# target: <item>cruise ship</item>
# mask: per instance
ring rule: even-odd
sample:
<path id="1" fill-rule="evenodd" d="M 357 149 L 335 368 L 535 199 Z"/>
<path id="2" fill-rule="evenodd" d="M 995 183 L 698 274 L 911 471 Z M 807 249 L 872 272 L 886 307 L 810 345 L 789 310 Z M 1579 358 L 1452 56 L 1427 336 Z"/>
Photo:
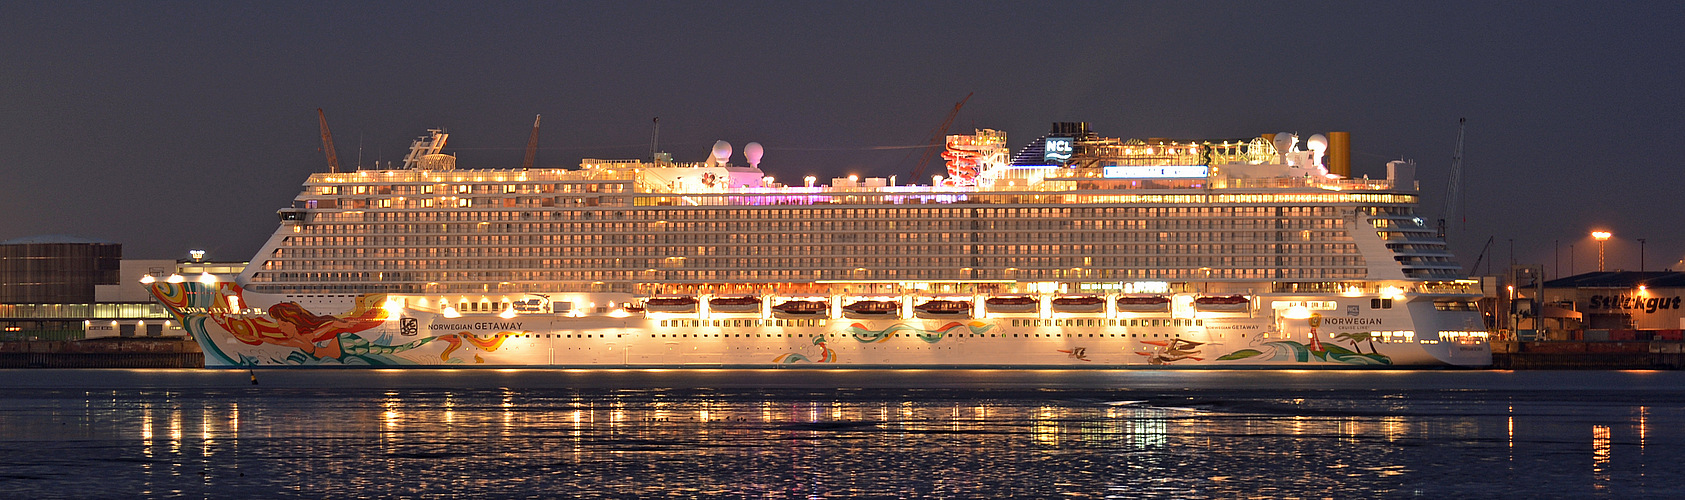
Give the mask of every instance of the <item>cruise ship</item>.
<path id="1" fill-rule="evenodd" d="M 1263 134 L 1226 139 L 1106 138 L 1081 123 L 1055 123 L 1049 132 L 1012 152 L 999 130 L 947 136 L 945 173 L 917 179 L 843 177 L 776 179 L 759 169 L 765 148 L 747 143 L 740 164 L 723 140 L 699 162 L 676 162 L 664 152 L 646 160 L 583 159 L 577 169 L 458 169 L 439 129 L 417 139 L 400 168 L 311 174 L 291 206 L 279 210 L 279 227 L 240 276 L 148 276 L 142 281 L 202 346 L 207 367 L 259 366 L 1040 368 L 1484 366 L 1492 359 L 1477 294 L 1440 239 L 1415 213 L 1419 188 L 1411 161 L 1390 162 L 1384 179 L 1352 178 L 1347 134 Z"/>

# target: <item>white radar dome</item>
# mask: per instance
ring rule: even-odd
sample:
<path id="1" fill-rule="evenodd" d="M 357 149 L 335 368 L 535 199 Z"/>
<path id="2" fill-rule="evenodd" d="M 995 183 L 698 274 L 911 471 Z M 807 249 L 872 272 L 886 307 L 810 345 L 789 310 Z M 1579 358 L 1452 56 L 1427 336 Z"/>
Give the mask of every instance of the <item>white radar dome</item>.
<path id="1" fill-rule="evenodd" d="M 1273 139 L 1273 143 L 1278 153 L 1286 153 L 1291 151 L 1291 149 L 1297 141 L 1297 138 L 1292 134 L 1288 132 L 1281 132 L 1276 134 Z"/>
<path id="2" fill-rule="evenodd" d="M 732 146 L 726 141 L 720 140 L 715 143 L 712 149 L 712 155 L 717 163 L 726 163 L 729 159 L 733 150 Z"/>
<path id="3" fill-rule="evenodd" d="M 1328 143 L 1327 138 L 1321 134 L 1314 134 L 1306 140 L 1306 145 L 1307 149 L 1320 153 L 1327 150 Z"/>
<path id="4" fill-rule="evenodd" d="M 761 160 L 764 154 L 764 147 L 757 142 L 750 142 L 745 145 L 743 151 L 745 157 L 748 163 L 752 167 L 757 167 Z"/>

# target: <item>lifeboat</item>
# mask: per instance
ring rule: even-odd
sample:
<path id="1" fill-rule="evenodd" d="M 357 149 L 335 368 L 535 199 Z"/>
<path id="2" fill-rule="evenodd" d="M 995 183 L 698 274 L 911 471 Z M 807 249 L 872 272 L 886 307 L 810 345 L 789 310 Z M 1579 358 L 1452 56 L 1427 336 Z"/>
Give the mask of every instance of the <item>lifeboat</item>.
<path id="1" fill-rule="evenodd" d="M 751 296 L 743 296 L 741 297 L 721 297 L 710 299 L 708 303 L 711 312 L 728 313 L 759 313 L 762 302 L 759 297 Z"/>
<path id="2" fill-rule="evenodd" d="M 900 311 L 900 303 L 892 300 L 861 300 L 842 306 L 844 316 L 860 319 L 889 318 L 898 318 Z"/>
<path id="3" fill-rule="evenodd" d="M 924 302 L 914 307 L 917 316 L 929 318 L 967 318 L 971 316 L 972 301 L 948 300 L 937 299 Z"/>
<path id="4" fill-rule="evenodd" d="M 1105 299 L 1101 297 L 1091 296 L 1068 296 L 1055 298 L 1051 302 L 1051 307 L 1055 312 L 1070 313 L 1086 313 L 1103 312 L 1105 305 Z"/>
<path id="5" fill-rule="evenodd" d="M 1118 311 L 1123 312 L 1169 312 L 1171 303 L 1170 298 L 1158 295 L 1153 296 L 1128 296 L 1116 298 L 1116 306 Z"/>
<path id="6" fill-rule="evenodd" d="M 642 313 L 646 311 L 645 307 L 643 305 L 633 304 L 628 304 L 623 307 L 624 310 L 629 313 Z"/>
<path id="7" fill-rule="evenodd" d="M 1194 306 L 1196 310 L 1203 311 L 1228 312 L 1243 312 L 1249 309 L 1251 301 L 1245 295 L 1235 295 L 1231 296 L 1209 296 L 1199 297 L 1194 299 Z"/>
<path id="8" fill-rule="evenodd" d="M 695 312 L 699 301 L 694 297 L 685 296 L 681 297 L 653 297 L 645 300 L 643 305 L 646 310 L 650 312 L 681 313 Z"/>
<path id="9" fill-rule="evenodd" d="M 772 306 L 772 311 L 775 316 L 790 318 L 804 318 L 827 317 L 829 310 L 829 302 L 822 300 L 789 300 Z"/>
<path id="10" fill-rule="evenodd" d="M 1035 297 L 1025 296 L 1010 296 L 1006 297 L 993 297 L 985 299 L 984 303 L 988 311 L 992 313 L 1030 313 L 1037 312 L 1039 308 L 1039 302 Z"/>

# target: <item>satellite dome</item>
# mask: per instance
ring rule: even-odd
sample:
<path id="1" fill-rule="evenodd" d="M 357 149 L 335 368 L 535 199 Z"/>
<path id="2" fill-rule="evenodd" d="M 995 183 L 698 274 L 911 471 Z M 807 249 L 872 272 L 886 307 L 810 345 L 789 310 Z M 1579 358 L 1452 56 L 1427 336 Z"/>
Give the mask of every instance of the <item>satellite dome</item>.
<path id="1" fill-rule="evenodd" d="M 1307 149 L 1320 153 L 1326 150 L 1328 145 L 1328 140 L 1323 134 L 1314 134 L 1306 140 Z"/>
<path id="2" fill-rule="evenodd" d="M 743 152 L 746 159 L 751 167 L 758 167 L 764 153 L 764 147 L 757 142 L 750 142 L 744 146 Z"/>
<path id="3" fill-rule="evenodd" d="M 1285 132 L 1276 133 L 1273 139 L 1273 143 L 1278 153 L 1288 153 L 1298 140 L 1292 133 Z"/>
<path id="4" fill-rule="evenodd" d="M 712 149 L 712 155 L 716 162 L 720 163 L 724 163 L 728 161 L 732 153 L 733 149 L 729 142 L 721 140 L 715 143 Z"/>

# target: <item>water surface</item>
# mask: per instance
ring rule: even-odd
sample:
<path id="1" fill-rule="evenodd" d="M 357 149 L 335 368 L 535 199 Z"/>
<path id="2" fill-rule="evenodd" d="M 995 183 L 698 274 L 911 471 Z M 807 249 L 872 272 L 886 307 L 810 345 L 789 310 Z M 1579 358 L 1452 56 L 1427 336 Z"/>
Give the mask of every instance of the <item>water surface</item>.
<path id="1" fill-rule="evenodd" d="M 611 497 L 1026 497 L 1201 498 L 1268 497 L 1677 497 L 1685 471 L 1679 460 L 1685 427 L 1685 375 L 1673 372 L 1326 371 L 701 370 L 257 370 L 255 387 L 248 372 L 228 370 L 0 370 L 0 498 L 257 497 L 404 497 L 408 498 Z"/>

